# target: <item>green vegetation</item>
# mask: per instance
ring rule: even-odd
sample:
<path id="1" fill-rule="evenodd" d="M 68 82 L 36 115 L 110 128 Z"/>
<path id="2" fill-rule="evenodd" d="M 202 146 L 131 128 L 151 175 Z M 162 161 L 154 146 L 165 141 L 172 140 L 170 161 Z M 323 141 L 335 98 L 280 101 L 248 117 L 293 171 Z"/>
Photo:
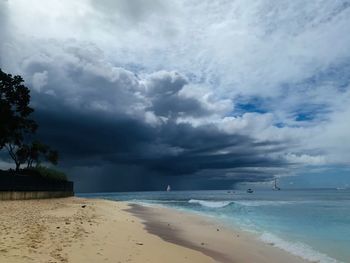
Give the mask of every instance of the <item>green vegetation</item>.
<path id="1" fill-rule="evenodd" d="M 59 156 L 57 151 L 53 150 L 47 145 L 38 140 L 35 135 L 38 128 L 37 124 L 31 117 L 34 110 L 30 105 L 30 90 L 24 84 L 24 79 L 20 76 L 13 76 L 4 72 L 0 68 L 0 151 L 5 149 L 15 164 L 15 172 L 9 171 L 10 174 L 15 174 L 39 176 L 48 179 L 63 180 L 67 180 L 65 174 L 56 170 L 42 166 L 42 163 L 50 163 L 57 166 Z M 21 169 L 21 165 L 25 165 L 26 169 Z"/>
<path id="2" fill-rule="evenodd" d="M 38 167 L 34 167 L 23 169 L 20 172 L 20 173 L 26 175 L 38 177 L 50 180 L 61 181 L 67 181 L 67 177 L 65 174 L 65 173 L 55 170 L 55 169 L 42 166 L 36 166 Z"/>

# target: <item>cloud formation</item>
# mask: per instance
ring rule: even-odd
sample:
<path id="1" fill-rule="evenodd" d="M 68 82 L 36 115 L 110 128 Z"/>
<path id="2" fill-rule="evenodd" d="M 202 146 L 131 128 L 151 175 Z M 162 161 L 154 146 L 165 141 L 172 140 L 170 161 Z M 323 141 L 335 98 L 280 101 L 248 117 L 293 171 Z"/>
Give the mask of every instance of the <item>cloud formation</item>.
<path id="1" fill-rule="evenodd" d="M 350 36 L 346 33 L 350 23 L 350 9 L 348 1 L 299 1 L 285 2 L 268 0 L 252 1 L 176 1 L 138 0 L 98 1 L 90 0 L 45 2 L 16 0 L 8 1 L 0 0 L 1 29 L 0 65 L 4 70 L 22 75 L 31 89 L 37 119 L 40 124 L 40 136 L 61 151 L 63 167 L 73 173 L 77 179 L 84 170 L 88 183 L 81 179 L 81 190 L 87 189 L 98 180 L 89 169 L 107 180 L 123 181 L 121 189 L 155 189 L 172 175 L 180 186 L 185 181 L 204 187 L 220 188 L 242 181 L 261 181 L 292 173 L 294 168 L 311 165 L 335 164 L 344 165 L 349 161 L 350 144 L 345 140 L 349 131 L 350 91 L 349 58 Z M 109 184 L 100 182 L 101 191 Z"/>

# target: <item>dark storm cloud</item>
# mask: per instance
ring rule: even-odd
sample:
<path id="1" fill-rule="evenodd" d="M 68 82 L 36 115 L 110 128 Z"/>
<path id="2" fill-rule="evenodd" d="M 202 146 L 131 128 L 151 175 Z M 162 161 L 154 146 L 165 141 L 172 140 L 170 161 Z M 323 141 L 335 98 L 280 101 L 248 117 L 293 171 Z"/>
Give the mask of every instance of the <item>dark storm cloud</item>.
<path id="1" fill-rule="evenodd" d="M 161 189 L 165 183 L 171 183 L 183 189 L 218 188 L 244 181 L 263 181 L 269 179 L 274 175 L 271 168 L 282 169 L 288 165 L 278 154 L 287 146 L 276 141 L 257 141 L 249 135 L 227 133 L 214 124 L 195 124 L 179 121 L 179 117 L 207 118 L 218 115 L 217 109 L 223 102 L 219 100 L 212 100 L 209 108 L 207 98 L 185 95 L 183 91 L 189 83 L 184 76 L 176 72 L 161 71 L 153 73 L 136 74 L 129 70 L 106 62 L 101 51 L 92 45 L 80 45 L 68 42 L 64 44 L 51 41 L 45 45 L 42 51 L 26 58 L 21 65 L 24 77 L 32 92 L 32 103 L 36 110 L 34 116 L 40 126 L 38 136 L 46 143 L 59 150 L 61 157 L 61 167 L 67 171 L 76 182 L 78 191 L 131 190 Z M 257 169 L 270 172 L 258 172 Z"/>
<path id="2" fill-rule="evenodd" d="M 190 174 L 203 169 L 225 169 L 239 167 L 280 166 L 286 163 L 280 160 L 275 160 L 263 156 L 268 152 L 281 150 L 279 143 L 272 150 L 264 148 L 274 143 L 257 144 L 248 136 L 225 134 L 213 126 L 193 127 L 188 124 L 178 124 L 174 123 L 163 125 L 159 127 L 153 127 L 140 120 L 134 119 L 124 115 L 108 115 L 94 112 L 82 113 L 62 106 L 61 111 L 37 110 L 35 114 L 36 119 L 40 125 L 39 135 L 59 149 L 64 153 L 63 158 L 78 160 L 87 158 L 94 162 L 96 157 L 101 161 L 131 164 L 135 163 L 151 169 L 178 174 Z"/>
<path id="3" fill-rule="evenodd" d="M 187 79 L 179 73 L 162 71 L 147 75 L 144 79 L 140 79 L 136 74 L 121 67 L 115 67 L 104 63 L 103 57 L 98 49 L 90 45 L 81 47 L 73 44 L 67 44 L 57 48 L 56 43 L 51 44 L 62 53 L 57 53 L 55 57 L 47 56 L 47 51 L 35 56 L 26 59 L 23 64 L 23 69 L 35 92 L 34 96 L 36 99 L 33 103 L 40 103 L 41 108 L 46 105 L 50 108 L 58 101 L 52 97 L 59 97 L 61 102 L 70 105 L 78 110 L 101 110 L 115 113 L 129 111 L 130 115 L 143 114 L 147 110 L 158 116 L 173 118 L 181 115 L 192 116 L 203 116 L 210 113 L 198 99 L 181 96 L 179 92 L 188 84 Z"/>
<path id="4" fill-rule="evenodd" d="M 147 79 L 146 84 L 147 87 L 146 94 L 152 101 L 152 106 L 148 109 L 153 110 L 156 115 L 160 116 L 173 118 L 179 115 L 194 116 L 201 116 L 206 115 L 211 113 L 202 106 L 198 100 L 191 98 L 182 97 L 179 93 L 186 84 L 188 84 L 188 80 L 183 76 L 175 72 L 170 72 L 162 71 L 153 74 Z"/>
<path id="5" fill-rule="evenodd" d="M 181 125 L 171 129 L 176 129 L 178 136 L 172 136 L 171 131 L 169 137 L 167 136 L 168 132 L 164 132 L 164 140 L 173 147 L 181 148 L 183 151 L 175 156 L 163 156 L 156 160 L 148 160 L 151 169 L 158 171 L 162 171 L 166 174 L 178 175 L 185 174 L 192 174 L 204 170 L 218 170 L 223 171 L 237 168 L 246 167 L 254 168 L 255 167 L 282 167 L 288 164 L 285 161 L 272 159 L 271 157 L 266 157 L 267 149 L 262 145 L 255 145 L 251 137 L 239 135 L 228 135 L 223 133 L 212 127 L 204 127 L 194 128 L 189 125 L 186 128 Z M 282 148 L 277 147 L 272 150 L 276 152 Z M 245 176 L 249 173 L 245 172 Z"/>
<path id="6" fill-rule="evenodd" d="M 64 159 L 77 161 L 91 158 L 92 162 L 95 158 L 106 161 L 121 158 L 125 154 L 133 154 L 139 151 L 142 144 L 151 141 L 155 134 L 151 128 L 140 121 L 131 119 L 124 116 L 108 116 L 93 113 L 85 114 L 62 108 L 62 112 L 54 111 L 45 111 L 37 110 L 35 117 L 40 126 L 39 136 L 48 141 L 62 152 Z"/>
<path id="7" fill-rule="evenodd" d="M 140 178 L 130 184 L 136 189 L 152 189 L 161 184 L 153 182 L 157 177 L 159 182 L 174 181 L 168 176 L 190 176 L 191 180 L 186 182 L 196 182 L 200 179 L 208 183 L 218 181 L 219 176 L 231 184 L 243 181 L 262 181 L 272 177 L 272 173 L 264 173 L 263 170 L 270 167 L 279 168 L 285 167 L 287 163 L 278 159 L 273 159 L 265 156 L 267 144 L 255 144 L 251 138 L 244 136 L 234 136 L 223 133 L 214 127 L 199 127 L 195 128 L 188 124 L 179 124 L 173 123 L 156 127 L 152 127 L 139 120 L 123 115 L 118 116 L 94 113 L 79 113 L 69 109 L 61 111 L 36 111 L 36 118 L 40 124 L 39 136 L 48 143 L 59 149 L 61 153 L 63 166 L 69 167 L 73 166 L 92 167 L 92 171 L 99 169 L 105 178 L 107 173 L 116 179 L 103 180 L 98 183 L 107 187 L 109 183 L 102 183 L 113 180 L 125 183 L 132 178 Z M 153 188 L 148 184 L 143 183 L 144 180 L 152 181 Z M 261 171 L 253 170 L 258 167 Z M 222 177 L 223 173 L 229 176 Z M 163 175 L 166 179 L 160 179 Z M 276 151 L 281 149 L 276 147 Z M 212 186 L 217 187 L 217 183 Z M 245 169 L 235 170 L 241 168 Z"/>

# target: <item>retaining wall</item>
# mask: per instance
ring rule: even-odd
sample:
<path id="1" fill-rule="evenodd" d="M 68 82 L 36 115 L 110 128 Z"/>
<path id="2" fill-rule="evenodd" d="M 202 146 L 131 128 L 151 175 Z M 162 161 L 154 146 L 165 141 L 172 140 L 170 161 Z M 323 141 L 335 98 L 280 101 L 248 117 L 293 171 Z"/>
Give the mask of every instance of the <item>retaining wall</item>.
<path id="1" fill-rule="evenodd" d="M 0 175 L 0 200 L 11 200 L 30 199 L 53 198 L 73 196 L 74 194 L 74 186 L 73 182 L 67 181 L 60 181 L 40 178 L 40 177 L 21 175 L 8 174 L 3 171 Z"/>
<path id="2" fill-rule="evenodd" d="M 74 196 L 74 192 L 58 191 L 29 191 L 31 192 L 25 191 L 0 191 L 0 200 L 22 200 L 35 199 L 56 198 Z"/>

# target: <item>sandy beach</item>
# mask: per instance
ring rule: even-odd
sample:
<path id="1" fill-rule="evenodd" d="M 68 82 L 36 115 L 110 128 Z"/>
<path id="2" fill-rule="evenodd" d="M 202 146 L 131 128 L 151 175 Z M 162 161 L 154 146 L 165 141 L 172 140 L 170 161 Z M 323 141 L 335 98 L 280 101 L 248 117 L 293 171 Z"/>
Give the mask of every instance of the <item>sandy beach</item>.
<path id="1" fill-rule="evenodd" d="M 165 208 L 149 207 L 144 207 L 121 202 L 75 198 L 20 201 L 0 201 L 0 262 L 45 262 L 49 263 L 60 262 L 186 262 L 275 262 L 296 263 L 304 261 L 270 245 L 259 242 L 246 233 L 226 228 L 202 217 Z"/>

